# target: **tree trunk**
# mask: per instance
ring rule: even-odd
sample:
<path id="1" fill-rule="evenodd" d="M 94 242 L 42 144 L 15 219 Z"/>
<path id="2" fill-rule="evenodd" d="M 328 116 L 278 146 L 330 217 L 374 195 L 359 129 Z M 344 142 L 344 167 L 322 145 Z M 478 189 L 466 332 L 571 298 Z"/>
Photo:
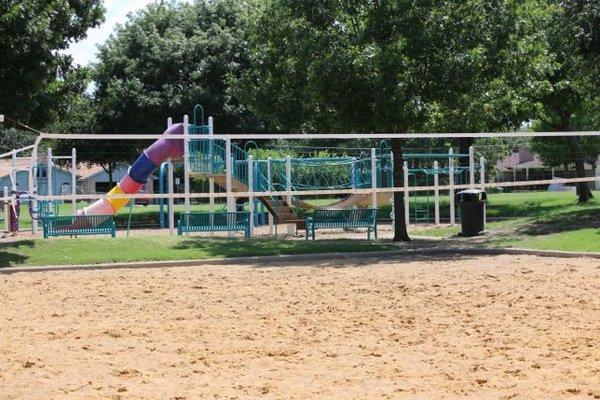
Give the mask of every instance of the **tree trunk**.
<path id="1" fill-rule="evenodd" d="M 576 173 L 577 178 L 586 178 L 585 169 L 585 163 L 581 148 L 580 141 L 579 137 L 568 137 L 567 140 L 570 149 L 571 155 L 575 165 Z M 589 199 L 593 198 L 591 191 L 587 182 L 582 182 L 577 184 L 577 194 L 579 197 L 579 203 L 586 203 Z"/>
<path id="2" fill-rule="evenodd" d="M 405 219 L 404 199 L 405 193 L 403 192 L 394 192 L 393 202 L 395 219 L 393 242 L 409 242 L 410 238 L 408 234 Z M 398 188 L 404 186 L 403 161 L 402 139 L 391 139 L 391 148 L 393 155 L 394 187 Z"/>

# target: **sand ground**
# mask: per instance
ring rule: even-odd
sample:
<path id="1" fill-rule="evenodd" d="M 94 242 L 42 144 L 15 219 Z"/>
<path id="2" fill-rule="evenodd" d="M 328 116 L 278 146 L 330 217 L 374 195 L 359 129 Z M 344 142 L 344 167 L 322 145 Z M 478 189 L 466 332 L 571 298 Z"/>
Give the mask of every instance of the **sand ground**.
<path id="1" fill-rule="evenodd" d="M 437 399 L 600 399 L 600 260 L 585 259 L 559 259 L 524 256 L 443 258 L 335 260 L 289 265 L 232 265 L 178 268 L 0 274 L 0 399 L 154 398 L 158 399 L 243 398 L 302 399 L 323 398 L 356 399 L 380 398 Z"/>

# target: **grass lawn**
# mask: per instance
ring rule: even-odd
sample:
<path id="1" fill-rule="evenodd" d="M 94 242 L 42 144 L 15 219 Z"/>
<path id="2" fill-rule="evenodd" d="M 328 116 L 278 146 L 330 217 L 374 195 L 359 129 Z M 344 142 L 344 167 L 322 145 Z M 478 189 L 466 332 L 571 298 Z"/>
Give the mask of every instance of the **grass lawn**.
<path id="1" fill-rule="evenodd" d="M 365 252 L 397 249 L 393 244 L 360 240 L 327 240 L 311 241 L 264 239 L 240 239 L 193 237 L 147 236 L 143 237 L 110 239 L 102 237 L 45 239 L 25 240 L 0 244 L 0 267 L 20 266 L 86 264 L 137 261 L 152 261 L 198 259 L 295 254 L 345 252 Z"/>
<path id="2" fill-rule="evenodd" d="M 481 243 L 492 246 L 529 248 L 533 249 L 590 252 L 600 252 L 600 193 L 595 191 L 595 198 L 585 204 L 578 204 L 574 193 L 565 193 L 536 192 L 530 193 L 494 194 L 489 195 L 488 216 L 504 219 L 487 223 L 487 229 L 491 234 L 486 238 Z M 413 229 L 413 234 L 418 235 L 440 237 L 450 237 L 455 235 L 459 232 L 460 228 L 456 226 L 452 227 L 445 226 L 422 229 Z"/>
<path id="3" fill-rule="evenodd" d="M 600 229 L 596 228 L 582 229 L 545 235 L 531 236 L 521 236 L 514 238 L 506 238 L 497 240 L 492 242 L 499 246 L 525 248 L 531 249 L 546 250 L 573 251 L 580 252 L 600 252 Z"/>
<path id="4" fill-rule="evenodd" d="M 108 238 L 79 238 L 75 239 L 25 240 L 0 244 L 0 267 L 19 265 L 48 265 L 102 263 L 125 261 L 140 261 L 194 259 L 289 254 L 340 252 L 358 252 L 394 249 L 394 244 L 356 240 L 323 240 L 312 242 L 263 239 L 219 239 L 159 236 L 125 238 L 121 236 L 115 240 Z M 533 192 L 535 193 L 522 193 L 490 194 L 487 209 L 489 217 L 497 219 L 487 224 L 490 234 L 478 240 L 476 245 L 590 252 L 600 252 L 600 192 L 595 193 L 596 197 L 586 204 L 578 204 L 574 193 Z M 460 231 L 460 226 L 449 226 L 424 228 L 412 225 L 410 229 L 412 235 L 430 236 L 443 238 L 454 237 Z M 158 223 L 158 205 L 145 207 L 138 206 L 133 209 L 134 223 L 154 221 L 154 228 Z M 117 216 L 118 226 L 123 229 L 129 210 L 124 208 Z M 70 214 L 70 205 L 61 206 L 61 214 Z M 196 205 L 193 209 L 208 210 L 208 205 Z M 473 243 L 468 239 L 455 239 L 461 244 Z M 25 219 L 24 227 L 29 222 Z"/>

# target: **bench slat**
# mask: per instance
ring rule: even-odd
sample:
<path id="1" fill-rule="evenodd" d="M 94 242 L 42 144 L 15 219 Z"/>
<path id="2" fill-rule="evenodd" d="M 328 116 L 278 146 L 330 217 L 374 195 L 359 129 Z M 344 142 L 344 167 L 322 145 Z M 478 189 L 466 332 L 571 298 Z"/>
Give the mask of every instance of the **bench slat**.
<path id="1" fill-rule="evenodd" d="M 178 235 L 182 235 L 185 232 L 197 232 L 238 231 L 244 231 L 246 237 L 250 237 L 250 228 L 249 213 L 245 212 L 224 212 L 206 213 L 195 212 L 189 213 L 181 214 L 178 224 Z"/>
<path id="2" fill-rule="evenodd" d="M 108 234 L 115 238 L 116 234 L 116 227 L 113 215 L 95 215 L 87 216 L 83 215 L 79 216 L 46 216 L 42 218 L 43 230 L 44 238 L 62 236 L 97 235 Z"/>
<path id="3" fill-rule="evenodd" d="M 306 239 L 308 239 L 309 231 L 314 241 L 315 237 L 315 229 L 320 228 L 368 228 L 368 238 L 370 238 L 370 233 L 372 229 L 377 237 L 377 215 L 378 209 L 372 208 L 366 209 L 316 209 L 312 217 L 307 219 Z"/>

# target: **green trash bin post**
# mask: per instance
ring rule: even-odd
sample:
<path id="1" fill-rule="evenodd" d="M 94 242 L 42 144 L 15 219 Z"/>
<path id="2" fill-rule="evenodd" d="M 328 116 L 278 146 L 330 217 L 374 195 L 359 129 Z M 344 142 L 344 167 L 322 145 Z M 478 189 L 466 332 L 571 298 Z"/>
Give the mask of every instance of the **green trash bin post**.
<path id="1" fill-rule="evenodd" d="M 461 236 L 477 236 L 484 232 L 486 219 L 486 206 L 487 195 L 484 191 L 476 189 L 468 189 L 458 192 L 456 195 L 456 200 L 460 208 L 461 214 Z"/>

